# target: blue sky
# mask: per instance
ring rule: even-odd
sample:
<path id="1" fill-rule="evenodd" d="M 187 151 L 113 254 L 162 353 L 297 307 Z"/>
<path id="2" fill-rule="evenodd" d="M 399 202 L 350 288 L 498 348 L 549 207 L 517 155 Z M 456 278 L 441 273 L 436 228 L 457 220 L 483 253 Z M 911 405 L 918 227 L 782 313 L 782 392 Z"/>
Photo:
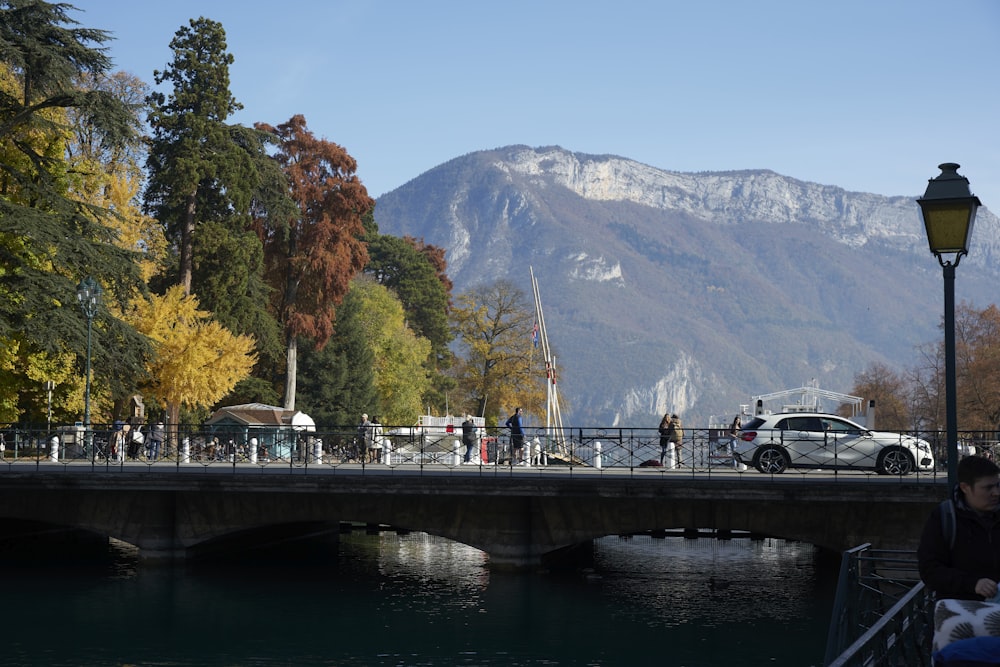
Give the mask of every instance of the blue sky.
<path id="1" fill-rule="evenodd" d="M 767 169 L 802 180 L 884 195 L 919 196 L 941 162 L 958 162 L 986 207 L 1000 212 L 1000 3 L 995 0 L 841 0 L 821 3 L 804 0 L 665 0 L 601 2 L 586 0 L 423 1 L 257 0 L 68 0 L 82 11 L 71 14 L 83 25 L 113 32 L 109 52 L 116 66 L 152 83 L 154 71 L 171 62 L 170 39 L 190 19 L 203 16 L 223 23 L 235 62 L 231 68 L 231 92 L 245 107 L 233 121 L 278 124 L 301 112 L 314 134 L 339 143 L 358 161 L 358 175 L 375 197 L 450 159 L 474 151 L 513 144 L 556 145 L 576 152 L 619 155 L 674 172 Z"/>

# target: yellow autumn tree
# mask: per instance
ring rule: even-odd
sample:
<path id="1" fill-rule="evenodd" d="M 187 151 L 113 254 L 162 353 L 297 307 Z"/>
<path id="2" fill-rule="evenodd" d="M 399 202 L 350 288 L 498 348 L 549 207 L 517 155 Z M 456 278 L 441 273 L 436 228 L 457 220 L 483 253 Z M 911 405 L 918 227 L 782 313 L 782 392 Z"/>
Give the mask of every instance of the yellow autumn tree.
<path id="1" fill-rule="evenodd" d="M 256 361 L 253 337 L 234 334 L 210 318 L 210 313 L 198 309 L 198 299 L 194 296 L 185 296 L 183 286 L 175 286 L 164 295 L 137 300 L 127 320 L 153 342 L 154 358 L 149 367 L 150 379 L 143 393 L 167 405 L 168 424 L 177 425 L 181 405 L 190 408 L 209 407 L 229 393 L 238 382 L 248 377 Z"/>

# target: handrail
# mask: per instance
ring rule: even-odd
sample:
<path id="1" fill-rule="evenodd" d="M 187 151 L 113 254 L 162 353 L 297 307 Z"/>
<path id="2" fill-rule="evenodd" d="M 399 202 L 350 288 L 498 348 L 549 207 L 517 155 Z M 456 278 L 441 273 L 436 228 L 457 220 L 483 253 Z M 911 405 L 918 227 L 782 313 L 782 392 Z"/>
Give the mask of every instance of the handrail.
<path id="1" fill-rule="evenodd" d="M 827 662 L 827 667 L 873 667 L 893 665 L 923 666 L 930 665 L 929 637 L 931 596 L 923 583 L 919 582 L 848 648 L 831 662 Z"/>
<path id="2" fill-rule="evenodd" d="M 930 631 L 932 598 L 916 574 L 915 552 L 874 550 L 869 543 L 844 552 L 828 637 L 825 665 L 877 667 L 883 665 L 930 665 Z"/>

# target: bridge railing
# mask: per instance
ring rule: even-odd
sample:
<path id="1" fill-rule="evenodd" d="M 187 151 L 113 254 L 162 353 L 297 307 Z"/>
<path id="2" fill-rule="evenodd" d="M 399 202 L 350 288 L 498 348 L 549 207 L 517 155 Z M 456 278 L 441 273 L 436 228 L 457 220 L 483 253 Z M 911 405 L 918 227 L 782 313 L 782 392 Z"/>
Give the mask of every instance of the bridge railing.
<path id="1" fill-rule="evenodd" d="M 315 428 L 226 426 L 210 429 L 199 426 L 169 427 L 155 460 L 149 450 L 150 427 L 140 426 L 143 442 L 131 448 L 124 444 L 114 454 L 112 444 L 121 437 L 114 425 L 95 425 L 89 430 L 78 424 L 48 427 L 16 426 L 0 430 L 0 455 L 8 466 L 54 462 L 70 465 L 84 463 L 105 467 L 135 463 L 212 466 L 240 465 L 311 467 L 359 466 L 363 467 L 432 466 L 436 469 L 467 469 L 460 431 L 383 425 L 374 437 L 362 442 L 356 425 Z M 742 448 L 742 461 L 734 456 L 733 440 L 724 428 L 687 428 L 673 460 L 661 445 L 660 433 L 654 428 L 612 427 L 569 427 L 561 429 L 527 428 L 520 458 L 514 457 L 510 435 L 505 428 L 480 429 L 470 463 L 485 468 L 513 467 L 537 469 L 565 466 L 571 469 L 627 469 L 636 473 L 757 475 L 761 474 L 808 475 L 831 470 L 853 474 L 885 473 L 871 438 L 860 432 L 847 437 L 778 430 L 765 438 L 793 464 L 782 471 L 756 464 L 755 450 Z M 929 442 L 934 452 L 934 465 L 921 470 L 918 464 L 898 475 L 907 479 L 947 477 L 943 433 L 938 432 L 899 433 L 878 447 L 912 451 L 911 437 Z M 976 432 L 960 433 L 960 454 L 977 453 L 993 457 L 998 444 Z"/>
<path id="2" fill-rule="evenodd" d="M 919 579 L 914 551 L 873 550 L 869 543 L 844 552 L 828 637 L 824 664 L 828 667 L 874 667 L 904 665 L 911 667 L 930 665 L 930 642 L 932 623 L 932 597 Z"/>

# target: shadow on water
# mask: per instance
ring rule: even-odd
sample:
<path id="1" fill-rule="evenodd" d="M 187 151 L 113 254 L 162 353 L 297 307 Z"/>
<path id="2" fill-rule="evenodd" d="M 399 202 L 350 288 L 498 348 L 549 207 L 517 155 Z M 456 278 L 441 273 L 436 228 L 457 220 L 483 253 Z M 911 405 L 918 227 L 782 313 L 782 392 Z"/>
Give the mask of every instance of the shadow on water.
<path id="1" fill-rule="evenodd" d="M 120 543 L 62 552 L 43 559 L 2 558 L 0 576 L 6 599 L 5 664 L 30 665 L 645 665 L 820 665 L 838 566 L 810 546 L 777 540 L 610 537 L 595 541 L 592 566 L 543 574 L 514 574 L 489 571 L 486 555 L 469 547 L 419 533 L 359 533 L 284 543 L 172 567 L 139 565 L 135 549 Z"/>

